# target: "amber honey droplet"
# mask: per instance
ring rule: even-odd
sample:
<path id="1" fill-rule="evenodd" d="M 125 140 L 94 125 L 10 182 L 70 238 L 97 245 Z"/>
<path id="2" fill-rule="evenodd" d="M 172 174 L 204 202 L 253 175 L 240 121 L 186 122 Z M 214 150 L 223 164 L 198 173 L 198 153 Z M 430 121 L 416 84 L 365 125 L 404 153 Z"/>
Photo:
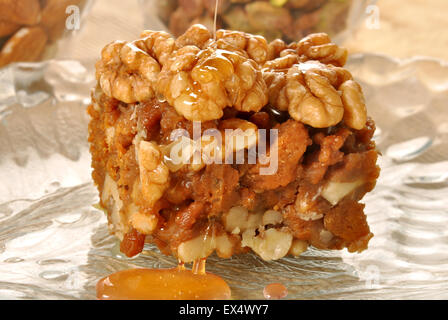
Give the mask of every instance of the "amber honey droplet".
<path id="1" fill-rule="evenodd" d="M 267 299 L 281 299 L 287 296 L 288 292 L 286 287 L 283 284 L 279 283 L 273 283 L 266 286 L 263 291 L 264 297 Z"/>
<path id="2" fill-rule="evenodd" d="M 121 271 L 113 274 L 100 280 L 97 284 L 97 298 L 101 300 L 219 300 L 230 299 L 231 295 L 230 289 L 225 281 L 218 276 L 204 271 L 203 273 L 195 273 L 186 269 L 182 266 L 171 269 L 133 269 Z M 201 262 L 197 265 L 198 271 L 201 270 L 202 264 Z"/>

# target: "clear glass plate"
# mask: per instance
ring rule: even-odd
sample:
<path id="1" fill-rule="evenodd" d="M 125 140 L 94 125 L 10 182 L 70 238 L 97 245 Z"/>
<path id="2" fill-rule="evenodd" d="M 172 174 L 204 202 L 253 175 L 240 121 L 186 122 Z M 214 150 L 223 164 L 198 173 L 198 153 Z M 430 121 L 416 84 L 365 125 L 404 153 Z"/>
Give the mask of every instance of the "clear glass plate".
<path id="1" fill-rule="evenodd" d="M 289 289 L 288 299 L 448 299 L 448 64 L 436 60 L 418 59 L 399 61 L 376 55 L 351 56 L 348 67 L 363 86 L 370 114 L 377 122 L 376 140 L 383 155 L 380 160 L 382 172 L 376 189 L 364 199 L 369 222 L 374 235 L 368 250 L 358 255 L 346 252 L 309 250 L 299 258 L 287 258 L 273 262 L 265 262 L 250 253 L 225 260 L 212 257 L 207 261 L 207 270 L 223 277 L 230 284 L 234 299 L 263 299 L 262 288 L 271 282 L 283 282 Z M 177 264 L 174 258 L 161 255 L 155 247 L 147 246 L 143 254 L 128 260 L 119 253 L 117 240 L 108 234 L 104 213 L 92 207 L 99 200 L 90 176 L 90 157 L 86 140 L 88 119 L 85 110 L 94 81 L 93 72 L 85 69 L 80 63 L 71 61 L 51 61 L 46 63 L 13 65 L 0 72 L 0 299 L 95 299 L 95 283 L 102 277 L 119 270 L 136 267 L 172 267 Z"/>

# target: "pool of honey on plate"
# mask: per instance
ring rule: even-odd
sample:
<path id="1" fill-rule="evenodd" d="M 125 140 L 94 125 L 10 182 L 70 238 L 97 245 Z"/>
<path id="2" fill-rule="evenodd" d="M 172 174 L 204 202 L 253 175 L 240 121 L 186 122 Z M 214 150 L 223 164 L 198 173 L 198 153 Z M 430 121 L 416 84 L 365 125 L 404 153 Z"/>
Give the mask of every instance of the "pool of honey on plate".
<path id="1" fill-rule="evenodd" d="M 230 299 L 231 295 L 230 289 L 226 282 L 218 276 L 205 271 L 205 258 L 194 262 L 192 270 L 187 270 L 181 262 L 178 267 L 169 269 L 132 269 L 120 271 L 110 275 L 98 281 L 96 288 L 97 292 L 97 298 L 101 300 L 223 300 Z"/>

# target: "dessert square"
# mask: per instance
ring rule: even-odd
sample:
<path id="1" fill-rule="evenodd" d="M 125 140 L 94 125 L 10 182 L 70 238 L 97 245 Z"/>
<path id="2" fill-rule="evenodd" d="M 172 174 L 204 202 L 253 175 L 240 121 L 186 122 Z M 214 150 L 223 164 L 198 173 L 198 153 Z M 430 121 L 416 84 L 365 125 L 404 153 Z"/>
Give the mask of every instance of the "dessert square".
<path id="1" fill-rule="evenodd" d="M 376 163 L 378 155 L 373 138 L 375 122 L 368 117 L 362 89 L 344 67 L 347 57 L 347 50 L 331 42 L 326 33 L 312 34 L 297 42 L 287 43 L 278 39 L 268 43 L 263 37 L 238 31 L 218 30 L 214 35 L 202 25 L 194 25 L 177 39 L 165 32 L 144 31 L 139 39 L 131 42 L 117 41 L 105 46 L 96 67 L 97 86 L 92 93 L 92 104 L 87 108 L 91 119 L 89 126 L 89 139 L 92 157 L 93 179 L 99 191 L 101 205 L 107 213 L 111 233 L 120 238 L 122 252 L 131 257 L 142 251 L 145 242 L 155 243 L 161 251 L 187 263 L 206 258 L 214 252 L 221 258 L 252 251 L 266 261 L 279 259 L 287 255 L 299 256 L 310 246 L 320 249 L 344 249 L 353 252 L 365 251 L 372 236 L 364 212 L 363 196 L 374 188 L 380 170 Z"/>

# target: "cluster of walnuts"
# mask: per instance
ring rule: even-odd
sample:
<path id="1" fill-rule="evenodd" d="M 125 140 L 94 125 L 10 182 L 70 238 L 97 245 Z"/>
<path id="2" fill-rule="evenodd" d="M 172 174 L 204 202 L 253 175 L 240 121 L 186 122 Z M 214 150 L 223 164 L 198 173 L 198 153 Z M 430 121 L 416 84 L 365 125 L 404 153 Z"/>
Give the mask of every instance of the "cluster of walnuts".
<path id="1" fill-rule="evenodd" d="M 218 30 L 215 35 L 202 25 L 193 25 L 182 35 L 176 39 L 164 32 L 144 31 L 138 40 L 131 42 L 116 41 L 103 48 L 101 59 L 97 64 L 96 76 L 100 86 L 105 94 L 126 103 L 134 103 L 156 98 L 165 100 L 173 106 L 179 114 L 191 121 L 203 121 L 219 119 L 223 116 L 223 108 L 231 107 L 244 112 L 258 112 L 269 103 L 273 107 L 283 111 L 288 111 L 291 118 L 316 128 L 324 128 L 333 126 L 343 121 L 353 129 L 362 129 L 365 125 L 367 117 L 364 99 L 361 88 L 353 79 L 351 74 L 343 67 L 347 58 L 347 51 L 333 43 L 327 35 L 322 33 L 312 34 L 299 41 L 288 44 L 279 39 L 268 43 L 263 37 L 237 31 Z"/>

